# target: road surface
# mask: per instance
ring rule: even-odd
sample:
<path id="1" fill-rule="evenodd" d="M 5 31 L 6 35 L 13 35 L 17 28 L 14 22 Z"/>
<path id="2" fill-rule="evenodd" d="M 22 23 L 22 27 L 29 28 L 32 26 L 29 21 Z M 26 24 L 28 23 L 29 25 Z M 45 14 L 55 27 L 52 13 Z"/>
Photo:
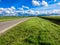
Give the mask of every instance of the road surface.
<path id="1" fill-rule="evenodd" d="M 16 20 L 5 22 L 0 22 L 0 34 L 3 33 L 9 29 L 17 25 L 18 24 L 23 22 L 31 18 L 23 18 L 21 19 Z"/>

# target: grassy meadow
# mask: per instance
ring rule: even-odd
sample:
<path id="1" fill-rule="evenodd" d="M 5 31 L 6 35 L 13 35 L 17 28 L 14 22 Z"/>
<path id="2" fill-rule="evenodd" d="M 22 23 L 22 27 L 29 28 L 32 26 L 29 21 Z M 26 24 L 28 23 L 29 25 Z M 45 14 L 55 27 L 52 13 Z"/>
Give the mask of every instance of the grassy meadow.
<path id="1" fill-rule="evenodd" d="M 21 18 L 22 18 L 22 17 L 10 16 L 1 16 L 0 18 L 0 22 L 2 22 L 14 20 Z"/>
<path id="2" fill-rule="evenodd" d="M 6 32 L 1 36 L 0 37 L 0 45 L 60 45 L 60 25 L 58 25 L 48 20 L 38 17 L 34 17 L 30 19 L 29 20 L 22 23 L 14 27 Z"/>

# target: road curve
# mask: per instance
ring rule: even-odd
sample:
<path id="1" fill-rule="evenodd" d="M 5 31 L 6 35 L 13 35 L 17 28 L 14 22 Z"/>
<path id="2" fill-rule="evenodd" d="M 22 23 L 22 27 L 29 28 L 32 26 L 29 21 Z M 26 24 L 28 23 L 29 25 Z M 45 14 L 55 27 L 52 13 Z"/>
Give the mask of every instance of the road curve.
<path id="1" fill-rule="evenodd" d="M 13 27 L 20 23 L 21 23 L 31 18 L 22 18 L 20 19 L 11 21 L 5 22 L 0 22 L 0 34 L 4 33 L 4 32 Z"/>

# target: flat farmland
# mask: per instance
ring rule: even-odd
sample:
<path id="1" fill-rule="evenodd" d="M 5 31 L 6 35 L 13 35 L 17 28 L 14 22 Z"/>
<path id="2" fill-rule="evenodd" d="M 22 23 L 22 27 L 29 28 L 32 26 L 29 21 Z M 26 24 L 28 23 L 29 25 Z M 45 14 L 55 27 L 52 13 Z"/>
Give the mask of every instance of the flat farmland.
<path id="1" fill-rule="evenodd" d="M 1 16 L 0 18 L 0 22 L 2 22 L 14 20 L 21 18 L 23 17 L 11 16 Z"/>

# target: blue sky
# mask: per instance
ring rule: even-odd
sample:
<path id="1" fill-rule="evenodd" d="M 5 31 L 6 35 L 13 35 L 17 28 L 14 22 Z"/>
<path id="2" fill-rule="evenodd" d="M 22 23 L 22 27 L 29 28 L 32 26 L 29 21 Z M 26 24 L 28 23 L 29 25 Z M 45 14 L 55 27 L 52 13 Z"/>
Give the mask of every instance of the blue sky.
<path id="1" fill-rule="evenodd" d="M 56 11 L 57 13 L 60 12 L 60 0 L 0 0 L 0 9 L 1 9 L 0 14 L 5 11 L 6 13 L 14 13 L 14 12 L 25 12 L 25 13 L 29 13 L 29 14 L 32 13 L 33 15 L 34 13 L 36 14 L 35 12 L 38 12 L 40 14 L 40 12 L 39 11 L 43 12 L 42 11 L 47 11 L 48 14 L 48 11 L 53 11 L 54 14 Z M 18 8 L 20 11 L 16 11 Z M 25 11 L 26 9 L 27 11 Z M 36 11 L 34 12 L 34 11 Z M 21 10 L 22 10 L 22 11 Z M 46 13 L 46 12 L 45 13 Z M 52 13 L 52 12 L 51 12 Z"/>
<path id="2" fill-rule="evenodd" d="M 32 4 L 32 0 L 1 0 L 0 3 L 0 7 L 4 7 L 5 8 L 13 6 L 17 8 L 20 7 L 22 7 L 22 5 L 27 6 L 31 8 L 35 8 L 38 6 L 35 6 Z M 60 2 L 60 0 L 44 0 L 45 1 L 49 4 L 48 5 L 54 4 Z M 43 0 L 37 0 L 35 1 L 40 1 L 40 4 Z M 43 6 L 39 6 L 38 7 L 42 7 Z"/>

